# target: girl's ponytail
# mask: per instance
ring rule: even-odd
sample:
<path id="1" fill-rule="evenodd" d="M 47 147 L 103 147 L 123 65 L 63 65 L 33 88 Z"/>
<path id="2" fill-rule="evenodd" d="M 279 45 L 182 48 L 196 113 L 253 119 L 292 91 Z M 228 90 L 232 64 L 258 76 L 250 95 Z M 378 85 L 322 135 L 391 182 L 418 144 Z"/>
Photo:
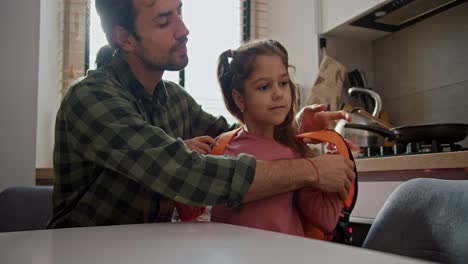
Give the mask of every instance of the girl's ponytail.
<path id="1" fill-rule="evenodd" d="M 242 121 L 242 118 L 240 110 L 235 103 L 232 95 L 234 78 L 234 74 L 231 63 L 229 62 L 229 58 L 233 59 L 234 51 L 228 50 L 220 54 L 218 61 L 217 75 L 218 81 L 220 85 L 222 91 L 225 104 L 229 112 Z"/>

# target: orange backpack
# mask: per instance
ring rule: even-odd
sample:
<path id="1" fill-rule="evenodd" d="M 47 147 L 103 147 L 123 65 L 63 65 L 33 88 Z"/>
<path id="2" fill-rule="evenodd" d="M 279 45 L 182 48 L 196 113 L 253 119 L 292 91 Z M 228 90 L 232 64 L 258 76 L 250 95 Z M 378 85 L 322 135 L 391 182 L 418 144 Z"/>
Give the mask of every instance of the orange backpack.
<path id="1" fill-rule="evenodd" d="M 316 239 L 329 240 L 340 243 L 348 244 L 352 243 L 352 231 L 349 226 L 349 218 L 356 202 L 358 190 L 357 179 L 357 172 L 355 167 L 356 178 L 353 182 L 347 198 L 343 203 L 342 211 L 335 229 L 333 237 L 327 237 L 324 232 L 306 221 L 302 221 L 304 226 L 305 236 Z M 352 154 L 343 138 L 336 132 L 332 130 L 324 130 L 312 132 L 304 133 L 296 136 L 297 140 L 301 140 L 306 138 L 321 142 L 326 142 L 334 144 L 337 150 L 337 154 L 341 155 L 350 160 L 354 161 Z M 238 133 L 243 128 L 237 128 L 237 129 L 227 132 L 219 136 L 217 140 L 217 144 L 212 148 L 212 155 L 223 155 L 226 147 Z"/>

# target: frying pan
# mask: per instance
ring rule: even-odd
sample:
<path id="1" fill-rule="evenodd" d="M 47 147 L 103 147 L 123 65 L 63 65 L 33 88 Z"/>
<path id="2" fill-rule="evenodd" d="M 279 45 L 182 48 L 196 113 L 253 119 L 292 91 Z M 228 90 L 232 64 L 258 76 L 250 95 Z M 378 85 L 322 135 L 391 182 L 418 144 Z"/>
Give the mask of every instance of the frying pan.
<path id="1" fill-rule="evenodd" d="M 454 123 L 443 123 L 427 124 L 408 126 L 401 126 L 388 129 L 371 125 L 366 125 L 347 123 L 344 127 L 370 131 L 383 136 L 391 140 L 395 140 L 406 143 L 413 142 L 430 142 L 434 140 L 442 144 L 450 144 L 464 140 L 468 133 L 468 124 Z"/>

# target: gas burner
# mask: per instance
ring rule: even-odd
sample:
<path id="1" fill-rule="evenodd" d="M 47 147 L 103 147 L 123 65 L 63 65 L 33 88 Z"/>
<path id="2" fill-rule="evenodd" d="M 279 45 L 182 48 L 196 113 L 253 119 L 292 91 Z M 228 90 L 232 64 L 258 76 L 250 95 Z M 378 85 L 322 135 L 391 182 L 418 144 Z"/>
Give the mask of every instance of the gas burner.
<path id="1" fill-rule="evenodd" d="M 380 155 L 383 156 L 393 155 L 394 153 L 394 151 L 392 147 L 390 146 L 380 146 Z"/>
<path id="2" fill-rule="evenodd" d="M 361 156 L 359 157 L 368 157 L 385 156 L 389 156 L 394 154 L 393 148 L 389 146 L 369 146 L 365 147 L 362 147 Z"/>
<path id="3" fill-rule="evenodd" d="M 419 153 L 421 152 L 421 144 L 416 142 L 411 142 L 406 145 L 406 154 Z"/>
<path id="4" fill-rule="evenodd" d="M 450 152 L 463 150 L 461 146 L 456 144 L 442 144 L 435 141 L 430 142 L 414 142 L 404 143 L 400 142 L 396 144 L 392 147 L 380 146 L 372 146 L 362 147 L 361 157 L 381 157 L 399 155 L 407 155 L 418 154 L 431 153 Z"/>
<path id="5" fill-rule="evenodd" d="M 448 152 L 459 151 L 461 148 L 461 146 L 456 144 L 445 144 L 439 143 L 436 141 L 431 141 L 433 142 L 426 143 L 422 143 L 420 148 L 420 152 L 423 153 L 431 153 Z"/>

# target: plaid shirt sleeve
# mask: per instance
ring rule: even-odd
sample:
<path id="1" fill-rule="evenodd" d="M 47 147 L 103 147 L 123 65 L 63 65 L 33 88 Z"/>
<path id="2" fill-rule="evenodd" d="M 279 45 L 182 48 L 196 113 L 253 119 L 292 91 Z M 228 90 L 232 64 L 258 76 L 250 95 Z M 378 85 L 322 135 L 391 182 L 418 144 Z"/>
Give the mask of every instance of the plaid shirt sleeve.
<path id="1" fill-rule="evenodd" d="M 255 159 L 248 155 L 240 155 L 236 157 L 203 155 L 187 149 L 182 139 L 169 136 L 161 128 L 149 124 L 142 116 L 138 109 L 124 92 L 110 87 L 101 87 L 89 85 L 80 85 L 67 97 L 67 104 L 63 106 L 66 127 L 71 147 L 85 159 L 145 186 L 150 190 L 179 202 L 192 205 L 205 205 L 226 204 L 231 207 L 240 204 L 243 196 L 248 190 L 255 174 Z M 208 118 L 202 114 L 199 119 Z M 197 122 L 206 122 L 201 119 Z"/>

